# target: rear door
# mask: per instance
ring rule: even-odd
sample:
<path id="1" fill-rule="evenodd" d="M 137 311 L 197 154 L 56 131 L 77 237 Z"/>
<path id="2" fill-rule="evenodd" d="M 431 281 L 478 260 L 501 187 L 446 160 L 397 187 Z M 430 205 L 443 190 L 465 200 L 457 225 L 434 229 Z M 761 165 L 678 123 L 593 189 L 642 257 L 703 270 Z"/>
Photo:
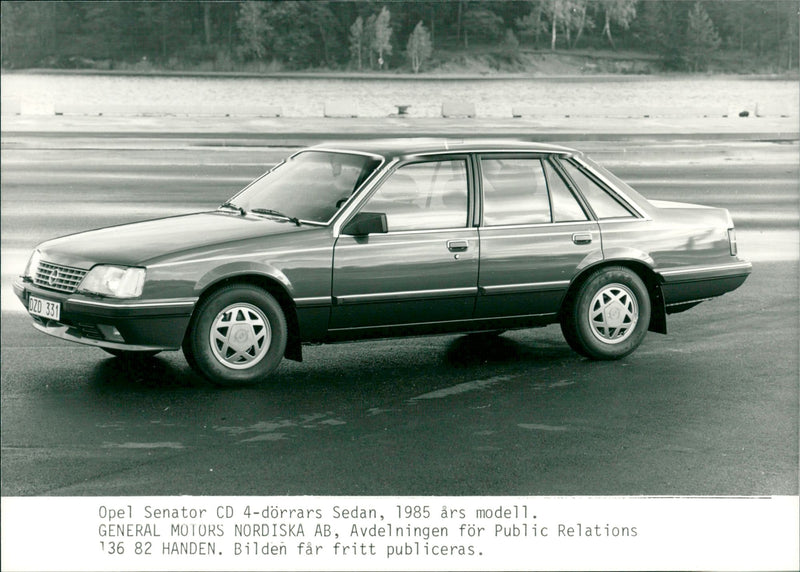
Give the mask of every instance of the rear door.
<path id="1" fill-rule="evenodd" d="M 483 154 L 478 159 L 482 206 L 480 230 L 481 256 L 476 318 L 510 317 L 553 314 L 557 312 L 572 279 L 587 260 L 603 258 L 598 224 L 591 219 L 586 208 L 570 189 L 555 165 L 545 155 L 523 154 Z"/>
<path id="2" fill-rule="evenodd" d="M 478 230 L 471 224 L 470 159 L 466 154 L 415 159 L 402 164 L 394 170 L 360 208 L 360 212 L 385 213 L 389 232 L 358 236 L 339 235 L 335 244 L 332 291 L 334 299 L 330 329 L 336 330 L 385 326 L 403 326 L 470 319 L 473 312 L 477 290 L 479 253 Z"/>

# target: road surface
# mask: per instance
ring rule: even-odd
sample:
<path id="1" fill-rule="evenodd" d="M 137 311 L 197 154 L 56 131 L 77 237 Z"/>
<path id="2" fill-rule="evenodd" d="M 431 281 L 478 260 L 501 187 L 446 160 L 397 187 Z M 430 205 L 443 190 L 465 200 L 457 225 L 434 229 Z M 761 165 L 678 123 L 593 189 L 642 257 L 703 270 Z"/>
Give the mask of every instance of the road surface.
<path id="1" fill-rule="evenodd" d="M 274 378 L 252 388 L 217 389 L 192 373 L 179 353 L 166 353 L 133 367 L 92 348 L 69 344 L 37 333 L 8 287 L 14 274 L 22 270 L 31 248 L 44 239 L 90 228 L 214 207 L 289 152 L 289 148 L 160 139 L 20 135 L 4 138 L 2 153 L 2 495 L 11 495 L 653 495 L 794 495 L 798 494 L 798 152 L 797 141 L 568 141 L 587 151 L 651 198 L 696 202 L 730 208 L 738 227 L 742 253 L 754 261 L 754 273 L 740 290 L 669 319 L 670 335 L 649 334 L 639 351 L 620 361 L 598 363 L 583 359 L 568 349 L 557 326 L 508 333 L 498 338 L 448 336 L 307 347 L 303 363 L 284 361 Z"/>

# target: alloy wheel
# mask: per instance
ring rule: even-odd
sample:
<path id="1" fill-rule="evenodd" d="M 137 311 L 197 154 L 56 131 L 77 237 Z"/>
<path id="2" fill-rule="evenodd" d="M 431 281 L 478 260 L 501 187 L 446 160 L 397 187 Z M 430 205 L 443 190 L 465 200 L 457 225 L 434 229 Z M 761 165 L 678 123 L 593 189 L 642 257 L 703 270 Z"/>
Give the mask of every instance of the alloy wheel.
<path id="1" fill-rule="evenodd" d="M 243 303 L 237 303 L 228 306 L 218 313 L 212 323 L 210 331 L 210 342 L 213 355 L 221 363 L 225 366 L 234 369 L 248 369 L 260 362 L 266 355 L 270 347 L 272 336 L 269 321 L 263 311 L 254 305 Z"/>

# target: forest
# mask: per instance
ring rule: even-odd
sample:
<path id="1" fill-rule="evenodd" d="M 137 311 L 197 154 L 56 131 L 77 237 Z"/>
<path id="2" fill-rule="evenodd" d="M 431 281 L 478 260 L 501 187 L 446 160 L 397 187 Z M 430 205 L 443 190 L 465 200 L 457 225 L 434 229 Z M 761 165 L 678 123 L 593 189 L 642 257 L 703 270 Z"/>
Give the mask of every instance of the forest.
<path id="1" fill-rule="evenodd" d="M 625 54 L 654 61 L 658 71 L 717 71 L 739 73 L 779 73 L 798 70 L 798 0 L 546 0 L 504 1 L 490 0 L 322 1 L 186 1 L 143 2 L 3 1 L 0 8 L 2 69 L 57 68 L 154 71 L 265 72 L 296 71 L 420 72 L 435 71 L 452 60 L 468 63 L 471 56 L 489 56 L 499 69 L 514 69 L 528 59 L 552 54 Z"/>

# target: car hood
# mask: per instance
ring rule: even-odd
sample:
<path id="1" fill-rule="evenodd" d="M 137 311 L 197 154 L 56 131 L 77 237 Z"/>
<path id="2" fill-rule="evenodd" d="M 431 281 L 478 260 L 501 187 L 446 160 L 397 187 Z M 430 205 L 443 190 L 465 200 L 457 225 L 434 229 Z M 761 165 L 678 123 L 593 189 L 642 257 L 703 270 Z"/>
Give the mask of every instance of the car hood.
<path id="1" fill-rule="evenodd" d="M 213 211 L 133 223 L 83 232 L 47 241 L 38 247 L 44 260 L 80 268 L 90 268 L 97 263 L 141 266 L 145 266 L 150 260 L 187 251 L 271 235 L 295 232 L 302 229 L 290 221 L 249 215 L 244 217 L 233 213 Z"/>

